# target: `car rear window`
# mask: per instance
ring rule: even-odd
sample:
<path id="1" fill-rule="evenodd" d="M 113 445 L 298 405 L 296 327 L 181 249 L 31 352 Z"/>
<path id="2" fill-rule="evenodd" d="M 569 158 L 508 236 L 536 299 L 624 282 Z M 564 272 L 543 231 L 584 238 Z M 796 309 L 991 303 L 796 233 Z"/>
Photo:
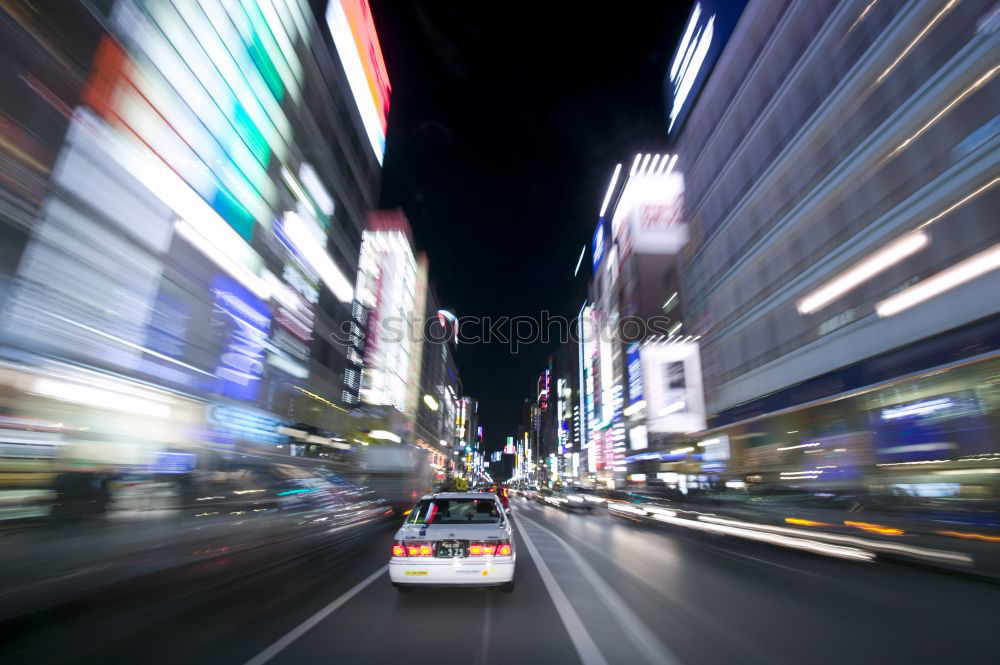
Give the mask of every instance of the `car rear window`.
<path id="1" fill-rule="evenodd" d="M 501 511 L 496 499 L 453 498 L 451 499 L 426 499 L 421 501 L 413 508 L 407 521 L 412 524 L 449 524 L 472 523 L 499 523 L 501 519 Z"/>

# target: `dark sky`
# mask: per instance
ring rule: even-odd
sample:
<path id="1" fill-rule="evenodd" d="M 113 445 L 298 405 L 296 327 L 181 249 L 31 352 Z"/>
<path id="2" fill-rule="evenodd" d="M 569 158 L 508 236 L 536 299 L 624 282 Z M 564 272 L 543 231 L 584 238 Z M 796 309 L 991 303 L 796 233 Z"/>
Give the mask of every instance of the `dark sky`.
<path id="1" fill-rule="evenodd" d="M 572 317 L 579 308 L 584 271 L 589 269 L 589 249 L 578 281 L 572 275 L 581 247 L 590 240 L 613 167 L 637 152 L 666 152 L 666 131 L 662 80 L 690 7 L 689 1 L 599 3 L 590 8 L 574 2 L 498 3 L 370 0 L 392 86 L 392 93 L 381 199 L 383 208 L 401 207 L 410 219 L 418 249 L 428 252 L 431 276 L 443 306 L 462 316 L 538 316 L 542 309 Z M 456 354 L 466 394 L 478 398 L 487 447 L 495 450 L 518 426 L 522 400 L 529 395 L 554 346 L 535 344 L 513 355 L 504 344 L 461 345 Z"/>

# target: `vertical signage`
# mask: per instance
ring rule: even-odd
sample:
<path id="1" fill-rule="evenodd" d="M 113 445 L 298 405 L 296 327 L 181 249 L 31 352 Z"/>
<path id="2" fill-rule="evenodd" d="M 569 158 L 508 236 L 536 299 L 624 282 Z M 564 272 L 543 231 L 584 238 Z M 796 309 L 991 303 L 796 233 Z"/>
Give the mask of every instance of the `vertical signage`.
<path id="1" fill-rule="evenodd" d="M 643 392 L 642 369 L 640 355 L 640 346 L 637 342 L 633 342 L 626 348 L 626 357 L 628 381 L 629 403 L 630 405 L 643 399 Z"/>
<path id="2" fill-rule="evenodd" d="M 600 218 L 592 240 L 592 252 L 593 270 L 596 272 L 604 255 L 605 249 L 605 222 L 603 217 Z"/>
<path id="3" fill-rule="evenodd" d="M 213 281 L 212 291 L 213 297 L 212 329 L 222 335 L 225 340 L 214 374 L 221 382 L 219 392 L 226 396 L 242 400 L 252 400 L 256 398 L 263 372 L 265 350 L 271 322 L 270 312 L 266 305 L 238 283 L 224 275 L 217 275 Z"/>

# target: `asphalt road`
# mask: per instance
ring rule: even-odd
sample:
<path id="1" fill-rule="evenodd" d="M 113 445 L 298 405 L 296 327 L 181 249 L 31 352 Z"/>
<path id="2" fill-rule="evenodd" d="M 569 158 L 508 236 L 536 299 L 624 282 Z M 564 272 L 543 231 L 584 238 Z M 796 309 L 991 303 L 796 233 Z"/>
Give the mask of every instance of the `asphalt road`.
<path id="1" fill-rule="evenodd" d="M 380 529 L 345 552 L 248 576 L 211 593 L 170 593 L 100 600 L 76 610 L 32 621 L 0 648 L 0 661 L 41 663 L 220 663 L 240 665 L 323 663 L 487 664 L 584 663 L 588 665 L 662 663 L 693 665 L 703 663 L 997 663 L 996 627 L 1000 611 L 1000 585 L 900 565 L 846 561 L 727 538 L 635 524 L 601 511 L 580 515 L 514 498 L 517 556 L 516 590 L 509 594 L 482 589 L 425 589 L 402 595 L 392 588 L 384 571 L 394 529 Z"/>

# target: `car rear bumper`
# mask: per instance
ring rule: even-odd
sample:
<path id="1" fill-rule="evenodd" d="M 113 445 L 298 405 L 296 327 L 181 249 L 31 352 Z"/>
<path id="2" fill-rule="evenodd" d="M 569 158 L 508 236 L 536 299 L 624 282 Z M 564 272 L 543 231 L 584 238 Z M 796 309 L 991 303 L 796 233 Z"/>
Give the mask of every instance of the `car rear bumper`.
<path id="1" fill-rule="evenodd" d="M 501 559 L 472 560 L 468 558 L 441 560 L 429 560 L 415 561 L 393 558 L 389 564 L 389 576 L 393 584 L 412 586 L 493 586 L 509 583 L 513 578 L 515 565 L 513 557 L 505 557 Z"/>

